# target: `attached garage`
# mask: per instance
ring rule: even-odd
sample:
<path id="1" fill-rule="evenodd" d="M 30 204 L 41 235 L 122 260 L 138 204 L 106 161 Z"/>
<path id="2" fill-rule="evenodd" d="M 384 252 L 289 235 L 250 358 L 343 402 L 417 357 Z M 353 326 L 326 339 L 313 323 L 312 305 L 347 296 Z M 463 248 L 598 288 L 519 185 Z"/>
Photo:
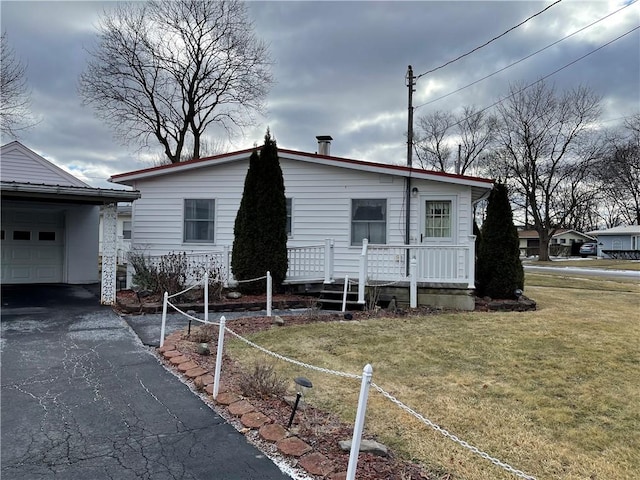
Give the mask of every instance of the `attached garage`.
<path id="1" fill-rule="evenodd" d="M 3 284 L 57 283 L 85 284 L 100 282 L 98 261 L 99 235 L 99 213 L 101 205 L 115 209 L 117 202 L 130 202 L 140 197 L 139 193 L 125 190 L 105 189 L 91 187 L 53 164 L 18 142 L 13 142 L 2 147 L 0 157 L 0 188 L 2 196 L 1 221 L 1 280 Z"/>

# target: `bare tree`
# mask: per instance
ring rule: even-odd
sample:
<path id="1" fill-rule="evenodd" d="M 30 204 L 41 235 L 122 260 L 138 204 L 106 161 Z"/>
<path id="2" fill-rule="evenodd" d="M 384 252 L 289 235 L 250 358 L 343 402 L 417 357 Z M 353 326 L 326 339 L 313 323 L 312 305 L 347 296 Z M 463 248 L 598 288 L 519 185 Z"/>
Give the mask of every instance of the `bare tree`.
<path id="1" fill-rule="evenodd" d="M 30 93 L 27 84 L 25 65 L 17 58 L 13 49 L 9 46 L 6 31 L 1 34 L 0 46 L 1 50 L 0 57 L 0 131 L 17 139 L 19 131 L 30 127 L 35 123 L 31 117 L 30 108 Z"/>
<path id="2" fill-rule="evenodd" d="M 606 150 L 597 169 L 596 174 L 601 186 L 602 196 L 611 207 L 608 213 L 610 217 L 612 211 L 617 213 L 617 223 L 640 224 L 640 114 L 637 114 L 626 120 L 623 128 L 609 135 L 606 145 Z"/>
<path id="3" fill-rule="evenodd" d="M 511 199 L 525 210 L 540 238 L 540 261 L 549 260 L 548 251 L 549 241 L 558 228 L 566 225 L 567 221 L 578 208 L 591 203 L 597 191 L 584 183 L 601 151 L 598 136 L 592 127 L 600 114 L 600 98 L 587 88 L 580 87 L 558 94 L 553 87 L 539 81 L 532 87 L 511 86 L 509 97 L 497 107 L 501 124 L 498 133 L 499 153 L 493 157 L 499 164 L 504 177 L 509 183 L 514 194 Z"/>
<path id="4" fill-rule="evenodd" d="M 418 160 L 423 168 L 433 168 L 444 172 L 451 171 L 461 174 L 467 173 L 470 168 L 479 164 L 479 160 L 485 155 L 493 140 L 496 132 L 497 122 L 495 118 L 473 106 L 464 106 L 461 114 L 457 117 L 450 113 L 437 111 L 419 118 L 418 123 L 418 133 L 416 137 L 416 149 Z"/>
<path id="5" fill-rule="evenodd" d="M 152 0 L 145 3 L 118 4 L 113 10 L 104 13 L 99 24 L 99 43 L 86 70 L 80 77 L 80 93 L 85 103 L 93 106 L 98 114 L 125 143 L 148 145 L 150 138 L 155 138 L 161 145 L 167 158 L 174 164 L 184 158 L 200 158 L 201 138 L 208 127 L 221 127 L 228 135 L 255 123 L 254 114 L 262 111 L 264 100 L 273 81 L 270 72 L 271 62 L 266 44 L 256 38 L 244 4 L 237 0 Z M 188 145 L 193 146 L 189 155 L 182 152 Z"/>

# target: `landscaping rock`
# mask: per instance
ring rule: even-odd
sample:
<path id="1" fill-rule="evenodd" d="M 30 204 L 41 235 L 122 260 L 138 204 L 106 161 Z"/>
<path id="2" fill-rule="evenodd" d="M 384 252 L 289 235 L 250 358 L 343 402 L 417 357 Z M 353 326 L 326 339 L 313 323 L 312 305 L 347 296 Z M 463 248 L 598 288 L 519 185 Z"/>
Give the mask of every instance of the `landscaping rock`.
<path id="1" fill-rule="evenodd" d="M 302 457 L 299 462 L 299 465 L 305 469 L 309 473 L 313 475 L 325 476 L 332 472 L 335 468 L 334 464 L 326 457 L 320 453 L 314 452 L 315 453 L 310 453 Z"/>
<path id="2" fill-rule="evenodd" d="M 308 453 L 313 448 L 301 440 L 297 437 L 288 437 L 284 439 L 279 441 L 276 445 L 278 449 L 282 454 L 296 457 L 300 457 L 306 453 Z"/>
<path id="3" fill-rule="evenodd" d="M 169 362 L 174 365 L 179 365 L 190 361 L 189 358 L 183 355 L 181 355 L 179 356 L 173 357 L 169 359 Z"/>
<path id="4" fill-rule="evenodd" d="M 377 456 L 388 456 L 388 450 L 386 446 L 378 442 L 371 440 L 362 439 L 360 443 L 360 447 L 359 451 L 365 453 L 370 453 Z M 352 440 L 344 440 L 338 442 L 340 448 L 344 451 L 351 451 Z"/>
<path id="5" fill-rule="evenodd" d="M 227 298 L 232 299 L 238 299 L 242 297 L 242 294 L 239 292 L 235 291 L 231 291 L 226 294 L 226 296 Z"/>
<path id="6" fill-rule="evenodd" d="M 264 425 L 259 429 L 259 436 L 265 440 L 273 442 L 277 442 L 285 438 L 288 434 L 286 429 L 282 425 L 272 423 Z"/>
<path id="7" fill-rule="evenodd" d="M 178 370 L 183 373 L 187 372 L 187 371 L 198 367 L 198 366 L 194 361 L 190 360 L 186 361 L 188 362 L 181 362 L 178 366 Z"/>
<path id="8" fill-rule="evenodd" d="M 210 349 L 208 343 L 199 343 L 197 349 L 197 353 L 201 355 L 210 355 Z"/>
<path id="9" fill-rule="evenodd" d="M 194 379 L 201 377 L 207 373 L 208 373 L 207 370 L 199 366 L 196 366 L 196 367 L 185 371 L 185 375 L 189 378 Z"/>
<path id="10" fill-rule="evenodd" d="M 255 410 L 255 408 L 246 400 L 241 400 L 228 406 L 228 410 L 231 415 L 235 416 L 240 417 L 245 414 Z"/>
<path id="11" fill-rule="evenodd" d="M 240 420 L 243 425 L 248 428 L 255 429 L 259 428 L 272 420 L 261 412 L 252 411 L 243 415 Z"/>
<path id="12" fill-rule="evenodd" d="M 177 357 L 182 356 L 182 353 L 176 350 L 169 350 L 164 352 L 163 351 L 162 356 L 166 359 L 168 359 Z"/>
<path id="13" fill-rule="evenodd" d="M 284 318 L 283 320 L 282 317 L 275 315 L 277 316 L 273 316 L 271 324 L 272 323 L 273 325 L 282 326 L 285 324 Z"/>
<path id="14" fill-rule="evenodd" d="M 239 401 L 240 401 L 240 397 L 237 395 L 233 393 L 229 392 L 225 392 L 223 393 L 219 393 L 216 399 L 216 403 L 223 405 L 230 405 Z"/>

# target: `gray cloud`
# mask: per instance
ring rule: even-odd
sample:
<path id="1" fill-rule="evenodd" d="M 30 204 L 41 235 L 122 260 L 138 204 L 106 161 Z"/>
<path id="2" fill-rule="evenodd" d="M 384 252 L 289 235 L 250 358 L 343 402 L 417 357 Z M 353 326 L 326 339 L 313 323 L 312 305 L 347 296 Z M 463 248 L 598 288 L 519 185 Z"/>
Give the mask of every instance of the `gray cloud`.
<path id="1" fill-rule="evenodd" d="M 261 142 L 268 125 L 282 148 L 316 151 L 315 135 L 333 135 L 332 154 L 348 157 L 402 164 L 406 152 L 407 94 L 404 77 L 409 63 L 418 75 L 482 44 L 550 4 L 546 2 L 497 1 L 347 2 L 282 2 L 262 1 L 247 3 L 258 36 L 270 44 L 276 83 L 268 98 L 268 110 L 255 127 L 246 130 L 244 137 L 231 138 L 228 148 L 241 149 Z M 105 180 L 111 174 L 146 167 L 155 152 L 122 147 L 88 107 L 81 106 L 76 83 L 87 62 L 86 51 L 96 40 L 94 27 L 103 9 L 114 5 L 109 2 L 1 2 L 2 25 L 19 57 L 27 63 L 34 112 L 42 121 L 19 139 L 25 144 L 94 185 L 114 187 Z M 460 88 L 541 48 L 623 6 L 623 1 L 577 1 L 560 3 L 519 28 L 466 58 L 418 79 L 414 105 L 418 105 Z M 529 83 L 569 63 L 637 25 L 640 8 L 634 4 L 622 12 L 520 64 L 445 99 L 416 109 L 416 117 L 437 109 L 454 111 L 469 103 L 484 108 L 507 94 L 511 82 Z M 637 31 L 549 78 L 560 90 L 586 84 L 603 97 L 603 120 L 619 118 L 639 112 L 640 44 Z M 209 134 L 219 140 L 218 131 Z"/>

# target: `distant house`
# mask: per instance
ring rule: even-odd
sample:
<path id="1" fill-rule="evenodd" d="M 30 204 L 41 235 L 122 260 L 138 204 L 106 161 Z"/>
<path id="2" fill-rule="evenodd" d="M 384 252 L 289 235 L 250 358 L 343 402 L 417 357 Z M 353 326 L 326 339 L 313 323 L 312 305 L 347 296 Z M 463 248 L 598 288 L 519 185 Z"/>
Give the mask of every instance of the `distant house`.
<path id="1" fill-rule="evenodd" d="M 0 158 L 0 187 L 2 198 L 1 224 L 2 260 L 2 284 L 59 283 L 79 284 L 99 282 L 98 264 L 99 210 L 101 205 L 111 205 L 121 201 L 131 202 L 139 196 L 136 192 L 120 190 L 94 188 L 65 171 L 15 140 L 1 147 Z M 103 298 L 104 303 L 109 303 L 114 299 L 109 295 Z"/>
<path id="2" fill-rule="evenodd" d="M 560 229 L 552 236 L 549 247 L 551 256 L 575 256 L 579 255 L 579 248 L 581 244 L 596 241 L 594 236 L 571 229 Z M 528 229 L 520 229 L 518 232 L 519 238 L 520 253 L 522 257 L 539 256 L 539 236 L 537 231 Z"/>
<path id="3" fill-rule="evenodd" d="M 598 246 L 598 255 L 607 258 L 619 258 L 640 259 L 640 226 L 636 225 L 620 226 L 591 232 L 589 233 L 597 238 Z"/>
<path id="4" fill-rule="evenodd" d="M 419 303 L 473 309 L 474 264 L 473 206 L 492 191 L 492 180 L 329 156 L 330 137 L 319 137 L 318 154 L 278 149 L 285 184 L 287 204 L 289 266 L 286 283 L 292 287 L 307 288 L 312 285 L 344 282 L 345 276 L 361 285 L 374 283 L 401 286 L 407 284 L 411 261 L 415 259 L 416 276 L 421 286 Z M 228 255 L 233 243 L 235 219 L 242 195 L 252 149 L 114 175 L 109 181 L 133 187 L 141 192 L 141 198 L 132 205 L 132 247 L 152 256 L 164 255 L 170 252 L 185 252 L 191 255 L 218 255 L 228 277 Z"/>

